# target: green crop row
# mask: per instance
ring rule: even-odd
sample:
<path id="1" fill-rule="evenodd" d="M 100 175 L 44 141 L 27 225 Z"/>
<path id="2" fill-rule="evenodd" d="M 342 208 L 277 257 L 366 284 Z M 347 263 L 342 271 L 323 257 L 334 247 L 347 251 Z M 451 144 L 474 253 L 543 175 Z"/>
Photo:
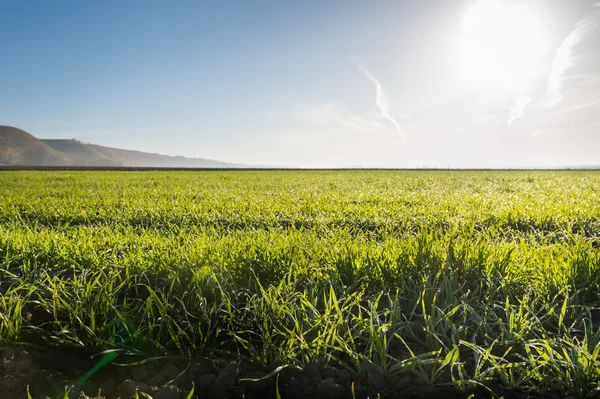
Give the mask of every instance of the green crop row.
<path id="1" fill-rule="evenodd" d="M 384 376 L 411 373 L 432 386 L 450 386 L 466 395 L 481 388 L 497 395 L 512 392 L 598 397 L 600 386 L 600 172 L 456 172 L 334 171 L 242 172 L 1 172 L 0 178 L 0 342 L 76 348 L 94 353 L 110 350 L 142 356 L 239 356 L 269 371 L 286 364 L 301 368 L 311 364 L 345 368 L 358 377 L 376 372 Z"/>

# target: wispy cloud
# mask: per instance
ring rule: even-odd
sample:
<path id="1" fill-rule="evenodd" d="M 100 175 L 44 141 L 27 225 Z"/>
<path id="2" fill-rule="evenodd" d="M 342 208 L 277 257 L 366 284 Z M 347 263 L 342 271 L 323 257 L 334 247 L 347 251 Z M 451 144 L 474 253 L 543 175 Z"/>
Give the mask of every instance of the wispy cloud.
<path id="1" fill-rule="evenodd" d="M 586 103 L 576 104 L 565 108 L 556 113 L 556 115 L 564 115 L 587 110 L 594 110 L 592 111 L 600 110 L 600 101 L 592 101 Z M 593 113 L 596 114 L 596 112 Z"/>
<path id="2" fill-rule="evenodd" d="M 552 63 L 548 79 L 546 94 L 545 108 L 548 109 L 554 106 L 564 99 L 561 92 L 564 72 L 575 64 L 573 53 L 573 48 L 592 30 L 598 25 L 600 19 L 595 16 L 589 16 L 579 21 L 574 28 L 561 43 L 557 48 Z"/>
<path id="3" fill-rule="evenodd" d="M 519 96 L 514 98 L 514 105 L 508 109 L 510 114 L 509 118 L 506 123 L 506 129 L 510 129 L 514 121 L 524 115 L 524 110 L 527 105 L 531 102 L 532 98 L 528 96 Z"/>
<path id="4" fill-rule="evenodd" d="M 300 125 L 313 130 L 317 130 L 321 132 L 343 132 L 346 134 L 353 133 L 384 136 L 385 135 L 389 136 L 394 134 L 389 127 L 369 116 L 365 117 L 358 116 L 352 113 L 341 101 L 336 102 L 312 104 L 296 107 L 287 110 L 271 111 L 265 113 L 265 119 L 270 122 Z"/>
<path id="5" fill-rule="evenodd" d="M 382 87 L 381 83 L 379 81 L 368 68 L 361 64 L 357 64 L 357 66 L 370 81 L 375 85 L 376 93 L 376 105 L 380 111 L 382 116 L 390 122 L 400 134 L 404 137 L 404 132 L 395 118 L 391 115 L 391 106 L 388 98 Z"/>

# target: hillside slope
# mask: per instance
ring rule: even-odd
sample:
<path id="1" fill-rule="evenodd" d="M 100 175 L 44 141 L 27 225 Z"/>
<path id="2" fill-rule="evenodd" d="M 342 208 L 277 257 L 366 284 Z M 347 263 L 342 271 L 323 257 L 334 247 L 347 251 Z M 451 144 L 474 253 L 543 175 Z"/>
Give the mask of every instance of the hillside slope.
<path id="1" fill-rule="evenodd" d="M 145 167 L 168 168 L 244 168 L 244 165 L 233 164 L 201 158 L 189 158 L 178 156 L 173 156 L 107 147 L 93 144 L 86 144 L 74 139 L 67 140 L 57 139 L 39 139 L 20 129 L 7 126 L 0 126 L 0 165 L 29 166 L 62 166 L 85 167 Z"/>
<path id="2" fill-rule="evenodd" d="M 188 158 L 180 156 L 169 156 L 160 154 L 121 149 L 102 146 L 98 145 L 90 144 L 89 147 L 126 167 L 168 167 L 211 168 L 230 168 L 241 167 L 243 166 L 201 158 Z"/>
<path id="3" fill-rule="evenodd" d="M 94 149 L 91 145 L 84 144 L 77 140 L 71 139 L 67 140 L 53 139 L 42 139 L 41 141 L 55 150 L 68 156 L 76 166 L 104 166 L 108 167 L 113 166 L 124 166 L 119 162 L 112 159 Z"/>
<path id="4" fill-rule="evenodd" d="M 0 165 L 28 165 L 51 166 L 61 166 L 72 165 L 73 161 L 67 156 L 61 152 L 57 151 L 28 133 L 20 129 L 8 126 L 0 126 Z"/>

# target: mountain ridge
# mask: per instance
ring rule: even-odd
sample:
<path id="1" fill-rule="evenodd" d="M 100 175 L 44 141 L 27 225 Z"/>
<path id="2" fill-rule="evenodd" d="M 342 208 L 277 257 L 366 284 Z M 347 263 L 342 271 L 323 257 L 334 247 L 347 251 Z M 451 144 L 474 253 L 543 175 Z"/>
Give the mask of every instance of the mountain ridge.
<path id="1" fill-rule="evenodd" d="M 25 131 L 17 128 L 6 126 L 0 126 L 0 165 L 30 165 L 30 160 L 34 159 L 36 164 L 40 166 L 71 166 L 71 160 L 63 154 L 57 151 Z"/>
<path id="2" fill-rule="evenodd" d="M 58 166 L 81 167 L 122 167 L 193 168 L 247 168 L 251 166 L 224 162 L 202 158 L 189 158 L 181 156 L 170 156 L 161 154 L 103 146 L 96 144 L 87 144 L 75 139 L 40 139 L 21 129 L 9 126 L 0 126 L 0 165 L 9 166 Z"/>

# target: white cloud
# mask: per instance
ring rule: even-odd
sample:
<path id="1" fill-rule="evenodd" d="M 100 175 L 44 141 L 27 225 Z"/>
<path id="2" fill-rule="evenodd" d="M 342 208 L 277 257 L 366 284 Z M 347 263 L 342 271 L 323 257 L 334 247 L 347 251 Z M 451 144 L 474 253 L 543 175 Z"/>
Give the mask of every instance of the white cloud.
<path id="1" fill-rule="evenodd" d="M 506 124 L 507 129 L 510 129 L 514 121 L 524 115 L 524 110 L 527 105 L 531 102 L 532 98 L 528 96 L 519 96 L 514 98 L 514 105 L 509 108 L 510 115 L 508 120 Z"/>
<path id="2" fill-rule="evenodd" d="M 322 132 L 329 132 L 344 133 L 346 136 L 354 134 L 381 135 L 393 135 L 393 132 L 385 125 L 374 119 L 355 115 L 340 102 L 330 102 L 332 103 L 316 104 L 307 105 L 288 110 L 270 111 L 264 115 L 268 122 L 278 123 L 282 123 L 286 126 L 301 126 L 305 128 Z"/>
<path id="3" fill-rule="evenodd" d="M 357 64 L 357 66 L 371 82 L 375 85 L 376 91 L 376 104 L 380 111 L 382 116 L 388 120 L 404 138 L 405 135 L 399 124 L 395 118 L 391 114 L 391 106 L 388 98 L 382 87 L 381 83 L 379 82 L 370 70 L 363 65 Z"/>
<path id="4" fill-rule="evenodd" d="M 583 38 L 598 25 L 600 19 L 595 16 L 589 16 L 579 21 L 574 28 L 561 43 L 557 48 L 552 63 L 547 85 L 545 107 L 547 109 L 554 106 L 563 100 L 562 91 L 562 83 L 564 79 L 563 75 L 566 70 L 575 64 L 573 49 L 576 45 L 580 43 Z"/>
<path id="5" fill-rule="evenodd" d="M 600 108 L 600 101 L 592 101 L 586 103 L 578 104 L 562 109 L 561 111 L 556 113 L 556 115 L 562 115 L 571 113 L 579 111 L 591 109 L 596 108 Z"/>

